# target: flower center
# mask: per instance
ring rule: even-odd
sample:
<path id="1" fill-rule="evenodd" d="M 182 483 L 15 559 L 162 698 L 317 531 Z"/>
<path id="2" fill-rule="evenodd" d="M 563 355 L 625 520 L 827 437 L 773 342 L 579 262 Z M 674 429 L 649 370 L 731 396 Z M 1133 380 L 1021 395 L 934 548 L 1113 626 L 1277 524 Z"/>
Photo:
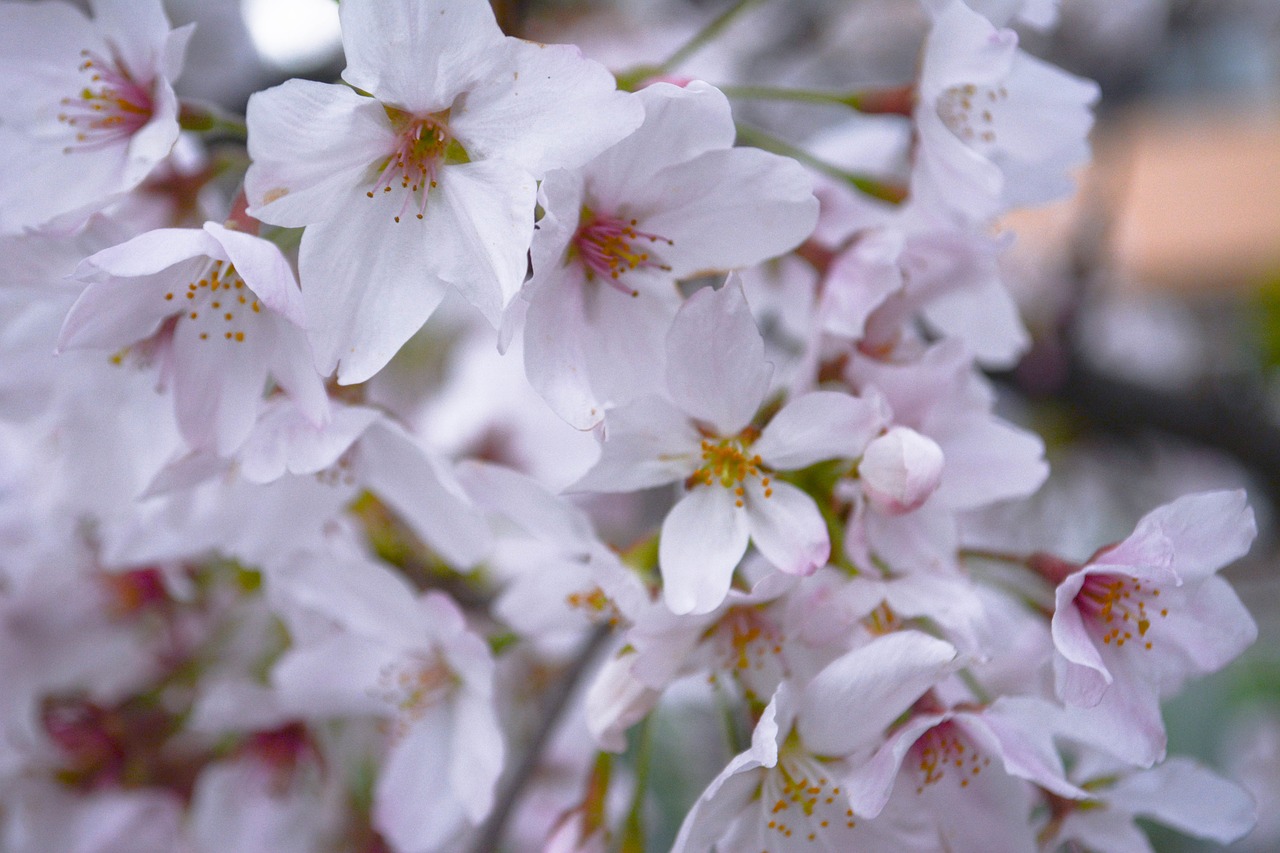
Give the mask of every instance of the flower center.
<path id="1" fill-rule="evenodd" d="M 401 737 L 412 724 L 423 718 L 429 709 L 443 701 L 455 688 L 458 680 L 456 675 L 436 653 L 415 652 L 384 668 L 380 674 L 377 687 L 372 690 L 373 695 L 394 708 L 397 715 L 394 733 Z"/>
<path id="2" fill-rule="evenodd" d="M 1074 600 L 1074 604 L 1081 613 L 1092 619 L 1102 633 L 1102 642 L 1106 645 L 1114 644 L 1117 648 L 1135 640 L 1133 632 L 1137 631 L 1137 639 L 1148 651 L 1154 644 L 1145 638 L 1154 617 L 1167 618 L 1168 608 L 1157 606 L 1161 590 L 1153 585 L 1147 585 L 1133 576 L 1100 573 L 1087 575 L 1081 588 Z"/>
<path id="3" fill-rule="evenodd" d="M 190 282 L 181 294 L 186 300 L 185 313 L 180 316 L 182 321 L 198 325 L 198 340 L 221 340 L 242 343 L 253 316 L 261 313 L 262 305 L 231 264 L 220 260 L 214 260 L 199 280 Z M 169 291 L 163 297 L 166 302 L 174 302 L 176 308 L 182 305 L 178 291 Z"/>
<path id="4" fill-rule="evenodd" d="M 62 110 L 56 118 L 74 131 L 74 143 L 64 148 L 64 153 L 102 148 L 128 138 L 148 123 L 152 116 L 153 103 L 149 88 L 134 79 L 118 58 L 107 59 L 85 49 L 80 53 L 84 58 L 79 67 L 80 72 L 88 75 L 88 81 L 75 97 L 61 99 Z"/>
<path id="5" fill-rule="evenodd" d="M 925 733 L 912 747 L 911 751 L 921 778 L 916 789 L 917 794 L 923 793 L 926 787 L 937 784 L 950 772 L 954 772 L 962 789 L 968 787 L 971 779 L 978 776 L 984 768 L 990 765 L 990 758 L 981 755 L 952 722 L 942 722 Z"/>
<path id="6" fill-rule="evenodd" d="M 622 284 L 618 279 L 626 272 L 642 268 L 650 268 L 669 271 L 670 267 L 651 255 L 647 249 L 658 243 L 674 245 L 670 239 L 638 230 L 636 219 L 624 220 L 616 216 L 596 214 L 585 206 L 581 211 L 579 227 L 571 242 L 571 254 L 579 259 L 590 281 L 597 277 L 608 282 L 618 290 L 636 297 L 638 292 Z"/>
<path id="7" fill-rule="evenodd" d="M 767 660 L 782 653 L 782 635 L 757 607 L 734 607 L 719 622 L 717 636 L 721 643 L 723 661 L 725 668 L 738 670 L 763 669 Z"/>
<path id="8" fill-rule="evenodd" d="M 450 134 L 447 125 L 449 110 L 426 116 L 414 116 L 391 107 L 383 107 L 397 133 L 396 146 L 390 154 L 377 164 L 374 185 L 365 195 L 370 199 L 397 191 L 402 195 L 401 205 L 392 220 L 399 223 L 413 204 L 416 208 L 416 219 L 424 219 L 429 191 L 436 187 L 441 168 L 445 165 L 469 162 L 469 158 L 462 147 Z"/>
<path id="9" fill-rule="evenodd" d="M 607 624 L 615 628 L 620 624 L 622 615 L 617 606 L 614 602 L 600 586 L 594 586 L 589 589 L 573 592 L 566 596 L 566 603 L 572 609 L 582 611 L 591 622 L 598 624 Z"/>
<path id="10" fill-rule="evenodd" d="M 1009 98 L 1005 87 L 979 87 L 972 84 L 949 87 L 938 96 L 936 107 L 938 115 L 946 126 L 960 139 L 972 145 L 976 143 L 992 146 L 996 140 L 995 115 L 1001 102 Z"/>
<path id="11" fill-rule="evenodd" d="M 744 482 L 749 478 L 758 478 L 765 498 L 772 497 L 771 479 L 762 466 L 762 458 L 758 455 L 748 455 L 748 449 L 758 435 L 755 429 L 748 427 L 738 437 L 718 440 L 702 439 L 701 452 L 702 465 L 690 475 L 686 483 L 687 489 L 699 484 L 710 486 L 717 482 L 724 487 L 733 489 L 737 498 L 736 507 L 744 506 L 745 490 Z"/>
<path id="12" fill-rule="evenodd" d="M 796 838 L 815 842 L 820 834 L 827 838 L 839 838 L 838 831 L 855 828 L 856 820 L 841 787 L 832 785 L 821 764 L 810 755 L 799 749 L 784 747 L 785 753 L 779 756 L 777 767 L 768 775 L 762 794 L 768 815 L 765 827 L 786 839 Z"/>

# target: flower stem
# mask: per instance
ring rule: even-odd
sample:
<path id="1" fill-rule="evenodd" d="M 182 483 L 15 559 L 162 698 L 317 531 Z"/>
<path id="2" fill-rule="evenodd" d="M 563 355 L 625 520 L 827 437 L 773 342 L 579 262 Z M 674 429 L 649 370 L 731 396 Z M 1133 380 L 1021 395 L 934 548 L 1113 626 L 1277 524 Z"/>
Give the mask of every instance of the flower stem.
<path id="1" fill-rule="evenodd" d="M 179 109 L 179 124 L 182 130 L 238 140 L 242 142 L 247 140 L 247 125 L 243 119 L 229 115 L 213 105 L 191 102 L 182 102 Z"/>
<path id="2" fill-rule="evenodd" d="M 717 87 L 728 97 L 741 100 L 763 100 L 786 101 L 823 105 L 841 106 L 868 114 L 893 114 L 910 116 L 913 104 L 914 92 L 910 86 L 889 89 L 846 92 L 839 92 L 766 86 L 743 86 L 730 85 Z"/>
<path id="3" fill-rule="evenodd" d="M 650 78 L 668 74 L 716 38 L 742 13 L 763 0 L 738 0 L 734 4 L 714 18 L 662 62 L 656 65 L 644 65 L 635 67 L 617 75 L 618 87 L 632 92 Z"/>
<path id="4" fill-rule="evenodd" d="M 582 677 L 611 634 L 610 627 L 602 625 L 584 642 L 577 655 L 544 704 L 540 723 L 523 756 L 499 791 L 493 810 L 480 828 L 470 850 L 474 853 L 488 853 L 499 849 L 505 826 L 537 768 L 547 744 Z"/>
<path id="5" fill-rule="evenodd" d="M 738 122 L 737 127 L 737 138 L 740 143 L 789 157 L 817 171 L 848 183 L 866 195 L 895 204 L 902 202 L 906 196 L 906 188 L 886 183 L 865 175 L 849 172 L 816 157 L 800 148 L 757 129 Z"/>
<path id="6" fill-rule="evenodd" d="M 645 846 L 643 815 L 645 802 L 647 797 L 652 753 L 652 743 L 653 715 L 649 714 L 640 725 L 637 737 L 635 756 L 635 789 L 630 808 L 623 824 L 618 853 L 643 853 Z"/>

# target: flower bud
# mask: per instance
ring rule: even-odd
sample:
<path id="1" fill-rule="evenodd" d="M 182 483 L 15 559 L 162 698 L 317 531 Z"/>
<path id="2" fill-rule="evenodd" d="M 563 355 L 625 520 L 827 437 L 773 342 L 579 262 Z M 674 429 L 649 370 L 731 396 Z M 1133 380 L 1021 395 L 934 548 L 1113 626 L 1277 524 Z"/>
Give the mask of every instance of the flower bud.
<path id="1" fill-rule="evenodd" d="M 898 515 L 913 511 L 922 505 L 939 485 L 944 461 L 942 450 L 933 440 L 907 427 L 895 426 L 871 442 L 867 447 L 859 467 L 859 471 L 867 497 L 876 509 L 887 514 Z"/>

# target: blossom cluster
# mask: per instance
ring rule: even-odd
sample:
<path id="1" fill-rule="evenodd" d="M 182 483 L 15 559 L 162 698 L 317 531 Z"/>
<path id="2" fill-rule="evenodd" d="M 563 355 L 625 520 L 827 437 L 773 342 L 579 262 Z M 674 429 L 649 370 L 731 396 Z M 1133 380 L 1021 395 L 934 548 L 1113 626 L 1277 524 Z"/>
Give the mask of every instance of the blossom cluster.
<path id="1" fill-rule="evenodd" d="M 15 96 L 0 104 L 0 238 L 8 273 L 0 284 L 0 402 L 0 847 L 9 851 L 450 851 L 639 849 L 645 837 L 645 750 L 659 709 L 676 701 L 728 721 L 721 770 L 683 815 L 674 850 L 1113 851 L 1149 850 L 1138 816 L 1225 843 L 1253 826 L 1253 803 L 1242 788 L 1185 758 L 1168 758 L 1160 701 L 1235 658 L 1257 636 L 1253 620 L 1218 570 L 1248 552 L 1256 527 L 1242 492 L 1195 493 L 1151 511 L 1127 538 L 1083 555 L 995 552 L 978 544 L 975 513 L 1034 494 L 1049 473 L 1041 438 L 1000 416 L 984 369 L 1013 366 L 1030 340 L 1000 276 L 1000 216 L 1069 194 L 1073 170 L 1085 163 L 1098 87 L 1024 52 L 1010 23 L 1050 26 L 1053 3 L 920 0 L 928 21 L 915 80 L 843 99 L 860 112 L 796 148 L 739 124 L 725 90 L 661 64 L 613 72 L 573 47 L 504 36 L 485 0 L 342 0 L 342 81 L 292 80 L 251 96 L 243 123 L 173 93 L 195 31 L 170 26 L 158 0 L 93 0 L 90 16 L 65 3 L 0 0 L 0 76 Z"/>

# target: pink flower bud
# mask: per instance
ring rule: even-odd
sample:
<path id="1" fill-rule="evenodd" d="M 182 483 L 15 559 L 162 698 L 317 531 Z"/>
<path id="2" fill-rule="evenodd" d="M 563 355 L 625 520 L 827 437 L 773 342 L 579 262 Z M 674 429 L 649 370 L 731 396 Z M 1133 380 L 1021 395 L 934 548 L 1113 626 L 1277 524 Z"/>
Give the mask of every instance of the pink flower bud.
<path id="1" fill-rule="evenodd" d="M 871 442 L 867 447 L 859 467 L 859 472 L 868 498 L 873 506 L 881 512 L 898 515 L 913 511 L 922 505 L 939 485 L 944 459 L 942 451 L 933 440 L 907 427 L 896 426 Z"/>

